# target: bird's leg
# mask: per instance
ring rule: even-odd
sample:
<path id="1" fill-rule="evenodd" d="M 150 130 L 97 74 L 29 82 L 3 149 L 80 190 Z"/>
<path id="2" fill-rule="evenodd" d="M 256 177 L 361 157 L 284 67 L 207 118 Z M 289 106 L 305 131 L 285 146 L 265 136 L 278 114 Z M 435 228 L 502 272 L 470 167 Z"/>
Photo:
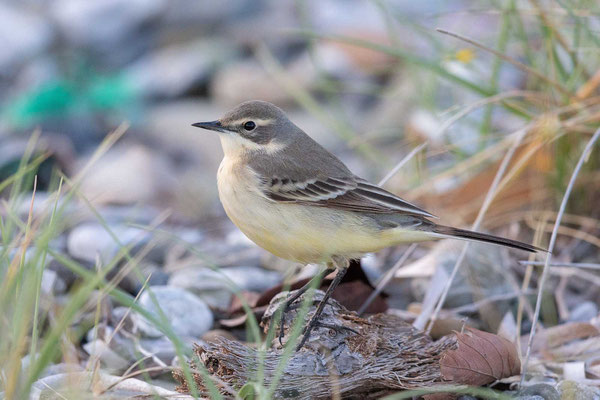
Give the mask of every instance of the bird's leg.
<path id="1" fill-rule="evenodd" d="M 300 350 L 308 339 L 312 330 L 317 323 L 320 316 L 328 300 L 345 275 L 349 266 L 349 262 L 345 259 L 341 262 L 334 258 L 333 263 L 337 266 L 338 271 L 334 279 L 331 283 L 324 295 L 322 299 L 319 303 L 315 312 L 304 330 L 302 338 L 300 342 L 296 348 L 296 351 Z"/>
<path id="2" fill-rule="evenodd" d="M 332 266 L 328 265 L 326 269 L 318 274 L 314 277 L 307 283 L 299 289 L 295 291 L 296 292 L 288 297 L 282 307 L 281 316 L 280 315 L 279 333 L 278 338 L 281 345 L 284 334 L 284 329 L 285 315 L 289 310 L 291 305 L 307 291 L 311 287 L 321 281 L 324 277 L 328 275 L 336 269 Z"/>

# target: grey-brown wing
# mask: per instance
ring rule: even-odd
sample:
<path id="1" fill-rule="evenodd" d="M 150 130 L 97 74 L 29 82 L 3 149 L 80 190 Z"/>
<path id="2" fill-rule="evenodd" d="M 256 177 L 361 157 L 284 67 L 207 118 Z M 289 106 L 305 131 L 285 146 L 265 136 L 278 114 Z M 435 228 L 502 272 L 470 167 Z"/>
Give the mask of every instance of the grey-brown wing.
<path id="1" fill-rule="evenodd" d="M 317 177 L 302 181 L 298 181 L 282 177 L 274 177 L 268 178 L 262 177 L 263 184 L 262 189 L 266 197 L 278 202 L 297 203 L 314 206 L 326 207 L 348 211 L 374 213 L 396 213 L 400 212 L 428 217 L 434 217 L 433 215 L 387 191 L 362 179 L 355 177 Z"/>
<path id="2" fill-rule="evenodd" d="M 290 143 L 275 156 L 266 154 L 255 154 L 247 163 L 260 179 L 264 195 L 275 202 L 291 202 L 350 211 L 386 214 L 402 212 L 427 217 L 434 217 L 433 215 L 391 193 L 352 174 L 340 160 L 300 130 L 294 134 L 299 139 Z"/>

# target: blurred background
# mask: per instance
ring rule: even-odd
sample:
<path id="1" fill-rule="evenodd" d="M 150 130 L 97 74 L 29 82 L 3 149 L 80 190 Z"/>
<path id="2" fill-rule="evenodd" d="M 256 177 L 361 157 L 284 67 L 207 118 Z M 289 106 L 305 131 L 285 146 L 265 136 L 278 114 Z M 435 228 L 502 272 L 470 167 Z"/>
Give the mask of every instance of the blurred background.
<path id="1" fill-rule="evenodd" d="M 54 165 L 73 175 L 109 132 L 127 120 L 131 128 L 83 184 L 83 192 L 94 202 L 167 206 L 187 221 L 196 222 L 222 213 L 216 198 L 215 172 L 222 154 L 216 137 L 189 127 L 194 122 L 215 118 L 244 100 L 263 99 L 283 107 L 295 123 L 349 164 L 356 173 L 377 181 L 413 148 L 426 141 L 427 149 L 394 177 L 389 186 L 413 199 L 435 192 L 434 200 L 422 199 L 423 205 L 442 216 L 447 206 L 457 218 L 469 218 L 468 206 L 475 210 L 482 200 L 479 187 L 461 197 L 456 188 L 503 155 L 482 153 L 520 127 L 561 104 L 568 91 L 575 92 L 593 73 L 598 60 L 598 5 L 593 1 L 548 2 L 526 1 L 447 2 L 377 1 L 224 1 L 106 0 L 100 1 L 62 0 L 4 2 L 0 6 L 2 46 L 0 64 L 2 178 L 11 175 L 33 130 L 40 129 L 40 145 L 53 152 L 39 173 L 39 188 L 48 184 Z M 563 188 L 572 162 L 568 144 L 554 144 L 535 155 L 537 169 L 544 174 L 539 182 L 527 184 L 529 189 Z M 473 39 L 537 70 L 546 81 L 465 42 L 434 31 L 439 27 Z M 480 99 L 509 92 L 507 96 L 474 109 L 445 129 L 443 123 Z M 476 154 L 481 158 L 455 174 L 437 174 Z M 540 192 L 518 201 L 522 204 L 549 199 L 553 194 Z M 554 145 L 567 152 L 557 158 Z M 547 81 L 560 81 L 561 88 Z"/>
<path id="2" fill-rule="evenodd" d="M 241 102 L 257 98 L 283 107 L 291 120 L 346 163 L 358 175 L 378 183 L 393 170 L 385 188 L 441 217 L 444 224 L 467 227 L 474 222 L 499 169 L 502 176 L 493 190 L 493 201 L 477 228 L 546 247 L 565 190 L 584 147 L 600 124 L 600 8 L 598 0 L 429 0 L 239 0 L 217 1 L 152 0 L 5 0 L 0 3 L 0 172 L 2 244 L 2 274 L 7 274 L 30 227 L 36 235 L 26 264 L 41 283 L 42 303 L 38 292 L 17 306 L 0 305 L 12 329 L 0 342 L 0 354 L 35 354 L 40 336 L 71 326 L 75 332 L 61 351 L 80 364 L 89 361 L 100 325 L 111 327 L 129 314 L 106 293 L 92 284 L 87 290 L 91 303 L 84 306 L 72 292 L 92 278 L 74 272 L 73 261 L 87 271 L 105 271 L 113 285 L 134 297 L 150 286 L 176 332 L 189 344 L 218 327 L 233 330 L 237 338 L 245 339 L 243 323 L 223 322 L 240 313 L 240 304 L 217 278 L 223 273 L 241 289 L 252 306 L 262 292 L 291 278 L 302 267 L 276 259 L 249 242 L 226 217 L 217 196 L 216 173 L 222 154 L 217 136 L 190 126 L 195 122 L 213 120 Z M 528 332 L 539 269 L 516 263 L 525 256 L 488 246 L 474 246 L 446 302 L 450 318 L 497 333 L 510 315 L 512 339 Z M 600 151 L 594 150 L 579 175 L 559 232 L 554 261 L 599 264 Z M 422 314 L 436 276 L 449 273 L 457 259 L 461 244 L 420 245 L 385 290 L 385 305 L 412 322 Z M 599 297 L 597 273 L 564 267 L 551 273 L 541 319 L 546 326 L 597 318 Z M 361 285 L 353 292 L 361 303 L 407 249 L 402 247 L 364 258 Z M 128 330 L 144 340 L 143 348 L 168 364 L 176 353 L 169 340 L 134 312 Z M 120 374 L 140 358 L 131 342 L 114 340 L 124 361 L 102 358 L 103 368 Z M 79 304 L 81 313 L 57 325 L 56 318 L 68 304 Z M 3 390 L 17 390 L 18 372 L 4 381 Z M 50 362 L 50 358 L 39 361 L 40 369 L 28 371 L 33 382 Z M 13 286 L 0 288 L 0 300 L 16 297 Z M 177 314 L 189 301 L 202 303 L 186 310 L 196 314 Z M 141 306 L 154 304 L 142 295 Z M 93 313 L 103 306 L 102 319 Z M 517 297 L 526 293 L 531 304 Z M 15 361 L 1 355 L 0 363 Z M 123 254 L 126 247 L 136 262 Z M 27 274 L 16 286 L 27 284 Z"/>

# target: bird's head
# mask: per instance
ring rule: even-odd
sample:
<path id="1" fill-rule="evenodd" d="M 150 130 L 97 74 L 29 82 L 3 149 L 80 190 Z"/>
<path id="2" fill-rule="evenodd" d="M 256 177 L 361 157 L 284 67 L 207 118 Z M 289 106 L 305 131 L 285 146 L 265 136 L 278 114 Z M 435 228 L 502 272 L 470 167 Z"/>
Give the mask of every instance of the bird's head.
<path id="1" fill-rule="evenodd" d="M 253 100 L 241 104 L 229 111 L 219 119 L 214 121 L 194 123 L 193 126 L 218 132 L 220 136 L 225 154 L 243 151 L 262 151 L 271 152 L 276 151 L 284 146 L 286 142 L 298 128 L 290 121 L 281 109 L 268 102 Z"/>

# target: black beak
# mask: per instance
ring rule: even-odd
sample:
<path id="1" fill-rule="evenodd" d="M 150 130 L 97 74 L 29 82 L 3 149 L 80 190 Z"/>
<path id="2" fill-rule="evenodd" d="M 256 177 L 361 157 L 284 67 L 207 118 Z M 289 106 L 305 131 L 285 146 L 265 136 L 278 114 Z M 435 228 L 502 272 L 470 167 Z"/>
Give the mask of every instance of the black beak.
<path id="1" fill-rule="evenodd" d="M 221 121 L 216 120 L 218 121 L 201 122 L 192 124 L 192 126 L 204 129 L 209 130 L 220 132 L 221 132 L 225 131 L 220 122 Z"/>

